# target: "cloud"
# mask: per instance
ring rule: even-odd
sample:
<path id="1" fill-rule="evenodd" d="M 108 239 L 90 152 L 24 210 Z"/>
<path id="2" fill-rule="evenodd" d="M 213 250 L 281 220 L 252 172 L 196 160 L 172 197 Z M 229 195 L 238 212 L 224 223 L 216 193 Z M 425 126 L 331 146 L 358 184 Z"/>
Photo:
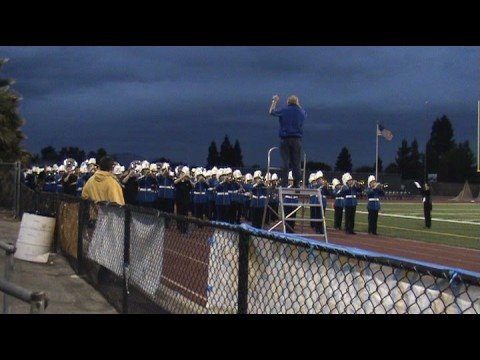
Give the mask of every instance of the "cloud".
<path id="1" fill-rule="evenodd" d="M 478 48 L 468 47 L 183 47 L 0 47 L 0 56 L 7 56 L 12 60 L 2 68 L 2 75 L 16 79 L 15 89 L 23 95 L 21 113 L 26 119 L 27 148 L 34 152 L 47 145 L 76 145 L 88 150 L 104 147 L 113 152 L 130 152 L 194 162 L 205 162 L 210 141 L 215 140 L 219 146 L 225 134 L 240 141 L 246 163 L 265 163 L 268 147 L 277 145 L 278 122 L 267 114 L 271 95 L 278 93 L 283 104 L 288 95 L 296 93 L 309 115 L 305 127 L 304 146 L 310 159 L 334 164 L 341 147 L 347 146 L 352 154 L 354 166 L 374 163 L 375 122 L 380 121 L 394 132 L 395 138 L 391 143 L 380 145 L 385 164 L 393 161 L 401 139 L 417 137 L 421 145 L 429 135 L 431 124 L 436 116 L 447 114 L 452 120 L 457 140 L 474 142 L 474 133 L 471 129 L 475 114 L 478 95 Z"/>

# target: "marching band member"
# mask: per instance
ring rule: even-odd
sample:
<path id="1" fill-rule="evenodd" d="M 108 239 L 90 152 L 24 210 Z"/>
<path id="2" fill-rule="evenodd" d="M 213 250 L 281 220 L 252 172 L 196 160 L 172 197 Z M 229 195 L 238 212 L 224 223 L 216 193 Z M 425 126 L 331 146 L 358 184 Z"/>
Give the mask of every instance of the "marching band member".
<path id="1" fill-rule="evenodd" d="M 148 161 L 144 160 L 141 165 L 141 169 L 142 173 L 140 177 L 137 178 L 139 191 L 137 195 L 137 201 L 139 204 L 141 206 L 153 208 L 154 207 L 154 203 L 157 199 L 158 195 L 157 194 L 158 185 L 157 180 L 155 176 L 151 174 L 150 169 L 150 164 Z"/>
<path id="2" fill-rule="evenodd" d="M 190 193 L 194 186 L 191 180 L 190 175 L 190 171 L 188 167 L 184 166 L 180 172 L 179 178 L 174 181 L 174 185 L 176 190 L 176 199 L 175 203 L 176 205 L 177 215 L 188 216 L 189 209 L 191 200 Z M 188 224 L 186 221 L 177 220 L 177 227 L 181 233 L 187 233 Z"/>
<path id="3" fill-rule="evenodd" d="M 55 175 L 56 175 L 53 170 L 52 167 L 48 166 L 45 169 L 45 181 L 43 185 L 43 189 L 41 190 L 48 192 L 56 192 L 56 187 L 57 185 L 55 179 Z"/>
<path id="4" fill-rule="evenodd" d="M 267 198 L 267 190 L 265 185 L 262 180 L 261 170 L 254 171 L 254 183 L 252 187 L 251 194 L 251 200 L 250 205 L 252 221 L 252 226 L 260 229 L 262 226 L 262 222 L 263 212 Z"/>
<path id="5" fill-rule="evenodd" d="M 219 184 L 215 187 L 216 195 L 215 199 L 217 219 L 219 221 L 228 222 L 228 214 L 230 206 L 230 197 L 228 192 L 229 188 L 229 184 L 227 180 L 227 169 L 222 169 L 222 168 L 218 170 L 217 175 L 219 178 Z"/>
<path id="6" fill-rule="evenodd" d="M 379 197 L 385 195 L 381 184 L 377 182 L 374 175 L 370 175 L 367 182 L 368 186 L 365 190 L 365 192 L 368 198 L 367 208 L 368 212 L 368 233 L 373 235 L 377 235 L 377 229 L 378 213 L 381 207 Z"/>
<path id="7" fill-rule="evenodd" d="M 126 204 L 137 205 L 137 198 L 139 190 L 138 186 L 138 182 L 137 178 L 140 176 L 141 168 L 140 161 L 136 160 L 131 162 L 128 171 L 124 173 L 121 181 L 123 188 L 124 197 Z"/>
<path id="8" fill-rule="evenodd" d="M 341 230 L 342 221 L 344 205 L 344 198 L 342 194 L 341 195 L 342 186 L 340 182 L 337 178 L 332 179 L 333 195 L 335 196 L 334 211 L 334 229 Z"/>
<path id="9" fill-rule="evenodd" d="M 322 199 L 323 212 L 322 213 L 322 208 L 318 207 L 317 210 L 318 219 L 323 219 L 324 221 L 324 213 L 327 207 L 327 198 L 330 194 L 330 192 L 328 188 L 328 182 L 324 179 L 322 171 L 318 171 L 316 174 L 316 180 L 317 180 L 321 195 Z M 324 230 L 323 223 L 321 222 L 316 222 L 316 226 L 315 227 L 316 233 L 323 234 L 324 234 Z"/>
<path id="10" fill-rule="evenodd" d="M 211 177 L 207 181 L 208 185 L 207 192 L 207 218 L 210 220 L 217 220 L 216 207 L 216 195 L 215 190 L 219 183 L 217 176 L 218 168 L 214 167 L 210 170 Z M 208 170 L 207 172 L 207 178 L 208 176 Z"/>
<path id="11" fill-rule="evenodd" d="M 357 204 L 357 194 L 359 186 L 357 184 L 353 179 L 350 173 L 346 172 L 342 177 L 343 186 L 340 192 L 341 196 L 343 196 L 345 200 L 344 204 L 345 208 L 345 232 L 348 234 L 357 234 L 354 232 L 355 216 Z"/>
<path id="12" fill-rule="evenodd" d="M 298 196 L 290 195 L 285 195 L 285 199 L 284 204 L 293 204 L 291 205 L 284 205 L 284 211 L 285 217 L 291 212 L 295 210 L 297 206 L 298 202 Z M 289 220 L 285 221 L 288 226 L 286 226 L 286 230 L 289 234 L 294 232 L 295 224 L 296 212 L 295 212 L 288 218 L 294 220 Z M 288 174 L 288 188 L 292 188 L 294 184 L 294 179 L 292 174 L 292 170 Z"/>
<path id="13" fill-rule="evenodd" d="M 252 174 L 248 173 L 245 176 L 245 182 L 243 185 L 243 187 L 245 191 L 243 194 L 244 198 L 244 211 L 243 216 L 247 221 L 251 221 L 251 213 L 250 209 L 251 201 L 251 193 L 253 186 L 253 178 Z"/>
<path id="14" fill-rule="evenodd" d="M 204 214 L 206 214 L 207 197 L 206 193 L 208 186 L 206 181 L 205 174 L 201 171 L 197 171 L 195 175 L 197 180 L 193 189 L 193 193 L 194 215 L 196 218 L 203 219 Z"/>
<path id="15" fill-rule="evenodd" d="M 68 195 L 75 196 L 77 191 L 77 182 L 79 173 L 79 169 L 73 163 L 69 163 L 66 167 L 66 172 L 63 176 L 61 180 L 62 184 L 63 192 Z"/>
<path id="16" fill-rule="evenodd" d="M 79 169 L 80 173 L 77 182 L 77 188 L 76 190 L 77 196 L 81 196 L 81 193 L 86 182 L 85 177 L 88 172 L 88 168 L 86 164 L 86 162 L 82 163 Z"/>
<path id="17" fill-rule="evenodd" d="M 231 223 L 236 224 L 241 224 L 241 219 L 244 203 L 244 198 L 243 194 L 245 191 L 242 184 L 241 179 L 242 181 L 242 176 L 241 171 L 237 169 L 233 172 L 233 176 L 234 180 L 231 183 L 231 197 Z"/>
<path id="18" fill-rule="evenodd" d="M 275 172 L 271 175 L 271 179 L 269 185 L 270 190 L 269 193 L 268 200 L 268 204 L 271 209 L 268 209 L 267 214 L 267 218 L 271 219 L 273 221 L 278 221 L 279 201 L 277 189 L 278 185 L 278 176 Z"/>
<path id="19" fill-rule="evenodd" d="M 63 187 L 62 180 L 65 174 L 65 167 L 64 165 L 60 165 L 58 168 L 58 173 L 54 175 L 55 187 L 55 192 L 59 193 L 63 193 Z"/>
<path id="20" fill-rule="evenodd" d="M 161 168 L 161 172 L 157 175 L 158 191 L 157 206 L 158 210 L 168 213 L 173 214 L 174 212 L 174 201 L 175 197 L 174 178 L 173 179 L 174 174 L 170 170 L 170 163 L 164 162 Z"/>
<path id="21" fill-rule="evenodd" d="M 417 182 L 415 182 L 415 184 L 419 190 L 422 197 L 423 206 L 424 210 L 425 228 L 431 229 L 431 220 L 432 202 L 430 188 L 428 181 L 424 183 L 423 187 Z"/>
<path id="22" fill-rule="evenodd" d="M 309 175 L 307 188 L 310 189 L 315 189 L 317 188 L 316 173 L 312 173 Z M 310 218 L 313 219 L 317 219 L 317 210 L 320 208 L 316 207 L 312 206 L 311 208 L 310 206 Z M 317 195 L 311 195 L 309 199 L 309 203 L 313 205 L 315 204 L 319 204 Z M 311 221 L 310 224 L 311 228 L 315 229 L 315 222 Z"/>

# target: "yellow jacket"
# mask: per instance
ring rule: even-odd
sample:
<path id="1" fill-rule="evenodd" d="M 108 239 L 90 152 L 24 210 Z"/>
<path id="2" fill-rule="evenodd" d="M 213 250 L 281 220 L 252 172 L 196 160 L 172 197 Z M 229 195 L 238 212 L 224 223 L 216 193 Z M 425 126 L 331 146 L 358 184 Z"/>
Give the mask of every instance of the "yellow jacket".
<path id="1" fill-rule="evenodd" d="M 111 172 L 98 170 L 90 178 L 86 183 L 82 191 L 81 197 L 85 199 L 96 201 L 105 201 L 114 202 L 120 205 L 125 205 L 122 188 L 117 180 Z"/>

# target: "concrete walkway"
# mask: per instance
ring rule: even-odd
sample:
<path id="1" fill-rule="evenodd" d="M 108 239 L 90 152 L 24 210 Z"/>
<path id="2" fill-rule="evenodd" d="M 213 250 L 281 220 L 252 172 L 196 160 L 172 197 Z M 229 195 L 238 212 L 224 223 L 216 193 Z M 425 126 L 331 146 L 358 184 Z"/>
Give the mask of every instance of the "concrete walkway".
<path id="1" fill-rule="evenodd" d="M 102 295 L 84 280 L 78 277 L 63 256 L 53 253 L 46 264 L 41 264 L 15 259 L 15 269 L 12 280 L 16 284 L 32 291 L 44 291 L 49 299 L 48 306 L 45 312 L 49 314 L 117 314 L 116 310 L 104 299 Z M 0 212 L 0 240 L 7 242 L 16 242 L 21 222 L 12 218 L 11 213 Z M 30 305 L 14 298 L 10 298 L 11 314 L 28 314 L 30 310 Z M 6 255 L 4 251 L 0 249 L 0 276 L 3 279 Z M 3 313 L 3 295 L 0 291 L 0 314 Z"/>

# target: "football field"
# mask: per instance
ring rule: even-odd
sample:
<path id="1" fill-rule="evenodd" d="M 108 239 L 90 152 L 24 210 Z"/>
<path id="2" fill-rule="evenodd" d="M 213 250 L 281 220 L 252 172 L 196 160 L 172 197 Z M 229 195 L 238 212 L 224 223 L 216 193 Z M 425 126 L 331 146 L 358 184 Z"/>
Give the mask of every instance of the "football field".
<path id="1" fill-rule="evenodd" d="M 391 202 L 383 201 L 378 221 L 378 234 L 388 236 L 422 241 L 449 245 L 468 248 L 480 249 L 480 203 L 433 203 L 432 218 L 432 228 L 428 229 L 424 227 L 423 206 L 422 202 Z M 360 201 L 358 205 L 355 220 L 355 231 L 368 232 L 366 201 Z M 329 200 L 327 208 L 327 227 L 333 227 L 333 215 L 332 202 Z"/>

